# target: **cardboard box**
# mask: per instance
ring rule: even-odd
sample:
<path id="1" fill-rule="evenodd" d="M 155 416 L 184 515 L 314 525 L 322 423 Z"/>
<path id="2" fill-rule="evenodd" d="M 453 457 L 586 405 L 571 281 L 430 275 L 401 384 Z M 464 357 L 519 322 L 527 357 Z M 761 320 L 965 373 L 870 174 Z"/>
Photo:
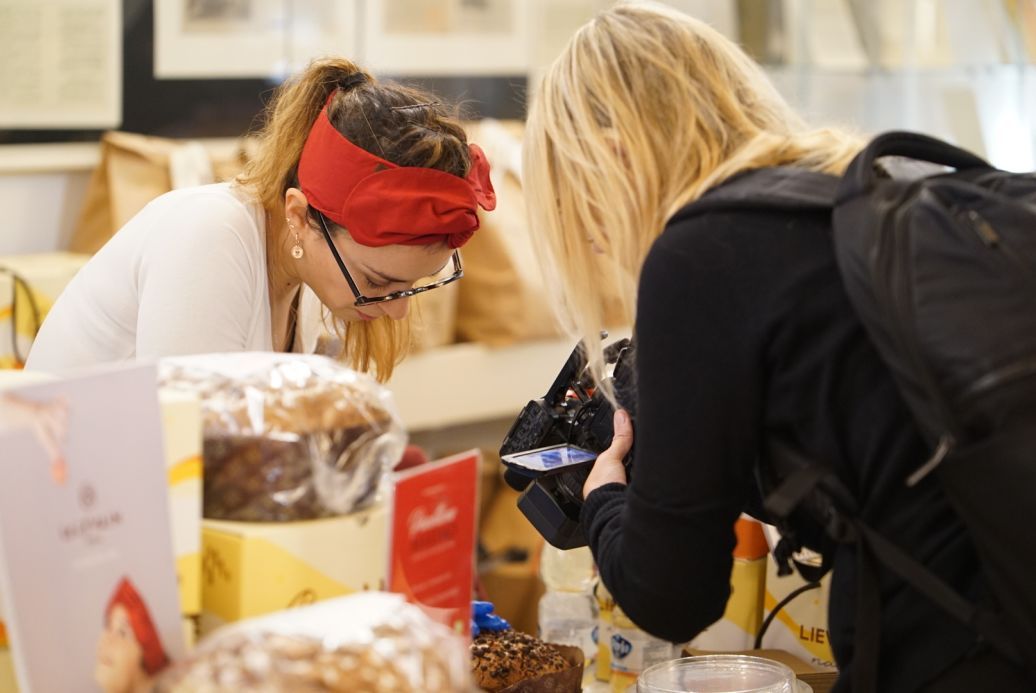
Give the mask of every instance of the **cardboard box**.
<path id="1" fill-rule="evenodd" d="M 180 392 L 160 391 L 159 396 L 161 410 L 169 488 L 170 522 L 173 534 L 173 543 L 182 614 L 186 616 L 197 615 L 201 610 L 201 527 L 202 505 L 202 430 L 200 400 L 194 395 Z"/>
<path id="2" fill-rule="evenodd" d="M 37 329 L 66 285 L 91 256 L 84 254 L 58 252 L 50 253 L 0 256 L 0 368 L 19 368 L 29 351 Z M 12 349 L 12 330 L 16 330 L 17 350 Z M 16 312 L 17 326 L 13 321 Z"/>
<path id="3" fill-rule="evenodd" d="M 364 590 L 384 589 L 387 571 L 388 517 L 385 505 L 379 504 L 369 509 L 341 517 L 291 523 L 253 523 L 202 520 L 202 634 L 221 624 Z"/>

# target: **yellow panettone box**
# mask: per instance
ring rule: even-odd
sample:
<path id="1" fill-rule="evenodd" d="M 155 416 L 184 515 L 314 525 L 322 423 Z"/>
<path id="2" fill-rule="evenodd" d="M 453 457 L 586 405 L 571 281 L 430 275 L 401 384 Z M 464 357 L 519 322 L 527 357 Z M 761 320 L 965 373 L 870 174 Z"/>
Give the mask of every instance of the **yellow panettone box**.
<path id="1" fill-rule="evenodd" d="M 15 662 L 11 661 L 10 656 L 10 652 L 5 643 L 0 649 L 0 691 L 9 691 L 13 692 L 18 690 L 18 682 L 15 677 Z M 0 637 L 5 638 L 2 642 L 6 642 L 6 635 L 0 630 Z"/>
<path id="2" fill-rule="evenodd" d="M 388 520 L 386 505 L 380 503 L 368 509 L 340 517 L 298 522 L 261 523 L 203 520 L 202 597 L 202 632 L 224 623 L 239 620 L 358 591 L 384 589 L 387 572 Z"/>
<path id="3" fill-rule="evenodd" d="M 68 283 L 91 256 L 85 254 L 56 252 L 50 253 L 0 256 L 0 368 L 17 368 L 22 366 L 32 344 L 36 331 L 55 301 Z"/>
<path id="4" fill-rule="evenodd" d="M 764 648 L 784 650 L 817 667 L 828 670 L 835 670 L 834 658 L 828 636 L 828 608 L 831 578 L 829 573 L 822 578 L 818 588 L 803 592 L 780 610 L 763 637 L 762 644 Z M 806 581 L 796 572 L 786 576 L 779 576 L 777 564 L 772 555 L 767 558 L 767 570 L 764 608 L 768 613 L 795 590 L 806 585 Z"/>
<path id="5" fill-rule="evenodd" d="M 159 395 L 165 441 L 165 452 L 168 478 L 170 519 L 182 615 L 193 616 L 201 613 L 201 527 L 202 505 L 202 430 L 200 400 L 193 394 L 160 390 Z"/>
<path id="6" fill-rule="evenodd" d="M 733 554 L 734 558 L 730 580 L 731 592 L 722 618 L 710 626 L 691 642 L 689 646 L 703 650 L 730 651 L 752 648 L 764 616 L 768 547 L 761 523 L 743 514 L 735 523 L 735 533 L 737 540 Z"/>

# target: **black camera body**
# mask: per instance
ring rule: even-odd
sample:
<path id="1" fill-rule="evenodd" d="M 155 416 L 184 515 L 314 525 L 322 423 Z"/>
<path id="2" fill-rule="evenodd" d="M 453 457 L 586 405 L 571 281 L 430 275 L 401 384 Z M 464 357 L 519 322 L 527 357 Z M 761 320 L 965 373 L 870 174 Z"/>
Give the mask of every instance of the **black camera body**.
<path id="1" fill-rule="evenodd" d="M 501 457 L 561 444 L 570 445 L 597 454 L 610 447 L 613 435 L 613 406 L 593 384 L 583 348 L 580 344 L 574 349 L 546 394 L 541 398 L 529 402 L 512 425 L 500 448 Z M 588 543 L 578 520 L 582 503 L 582 488 L 592 465 L 592 461 L 547 471 L 536 471 L 504 461 L 506 482 L 521 493 L 517 505 L 541 535 L 552 545 L 561 549 L 577 548 Z M 630 340 L 622 339 L 605 348 L 604 355 L 611 372 L 607 377 L 611 382 L 619 402 L 635 421 L 635 389 L 633 377 L 633 354 Z M 629 477 L 632 449 L 624 461 Z"/>

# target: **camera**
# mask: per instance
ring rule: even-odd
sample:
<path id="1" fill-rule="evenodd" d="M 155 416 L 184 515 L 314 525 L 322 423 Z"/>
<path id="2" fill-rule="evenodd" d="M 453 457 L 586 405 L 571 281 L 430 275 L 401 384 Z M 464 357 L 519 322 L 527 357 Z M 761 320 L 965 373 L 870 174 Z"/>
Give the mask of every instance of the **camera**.
<path id="1" fill-rule="evenodd" d="M 613 434 L 613 407 L 593 382 L 582 345 L 578 345 L 573 351 L 545 395 L 528 403 L 512 425 L 500 448 L 501 459 L 505 467 L 504 478 L 510 487 L 522 492 L 516 505 L 538 531 L 551 545 L 561 549 L 569 549 L 587 545 L 587 541 L 579 521 L 582 498 L 582 489 L 596 456 L 610 446 Z M 635 421 L 635 390 L 633 376 L 633 349 L 630 340 L 623 339 L 605 347 L 606 379 L 610 380 L 619 403 Z M 623 461 L 629 477 L 632 449 Z"/>

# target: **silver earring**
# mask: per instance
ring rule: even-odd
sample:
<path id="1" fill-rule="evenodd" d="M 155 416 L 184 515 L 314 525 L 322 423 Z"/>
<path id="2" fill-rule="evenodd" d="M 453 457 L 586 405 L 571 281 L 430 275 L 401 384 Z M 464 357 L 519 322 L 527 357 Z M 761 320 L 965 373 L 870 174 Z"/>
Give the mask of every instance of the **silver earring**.
<path id="1" fill-rule="evenodd" d="M 299 236 L 294 226 L 290 221 L 288 222 L 289 230 L 294 233 L 295 243 L 291 249 L 291 254 L 294 259 L 299 260 L 304 256 L 304 250 L 300 242 Z"/>

